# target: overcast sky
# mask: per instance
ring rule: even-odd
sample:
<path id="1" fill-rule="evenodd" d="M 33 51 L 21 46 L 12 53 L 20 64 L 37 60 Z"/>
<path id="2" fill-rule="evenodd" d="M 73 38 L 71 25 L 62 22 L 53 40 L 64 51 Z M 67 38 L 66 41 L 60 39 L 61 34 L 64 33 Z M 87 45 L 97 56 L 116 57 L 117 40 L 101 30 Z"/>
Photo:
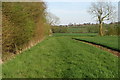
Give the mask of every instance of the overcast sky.
<path id="1" fill-rule="evenodd" d="M 49 2 L 48 0 L 47 5 L 48 8 L 47 11 L 52 13 L 58 17 L 60 18 L 60 24 L 64 24 L 75 23 L 90 23 L 88 22 L 92 23 L 96 23 L 95 19 L 93 19 L 91 15 L 87 12 L 91 4 L 91 2 L 80 2 L 72 0 L 75 2 L 73 2 L 65 1 L 67 2 L 63 1 L 57 1 L 59 2 L 55 1 L 57 2 L 54 1 L 50 2 L 52 1 Z M 116 2 L 112 2 L 114 6 L 115 5 L 117 8 L 118 4 L 117 2 Z"/>

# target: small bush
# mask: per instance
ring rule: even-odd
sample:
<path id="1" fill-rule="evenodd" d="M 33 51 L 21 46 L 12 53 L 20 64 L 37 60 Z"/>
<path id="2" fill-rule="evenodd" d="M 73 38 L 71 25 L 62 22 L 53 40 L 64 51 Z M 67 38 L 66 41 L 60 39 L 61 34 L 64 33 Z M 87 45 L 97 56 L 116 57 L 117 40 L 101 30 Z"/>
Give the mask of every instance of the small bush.
<path id="1" fill-rule="evenodd" d="M 65 27 L 52 27 L 52 32 L 55 33 L 67 33 L 67 28 Z"/>

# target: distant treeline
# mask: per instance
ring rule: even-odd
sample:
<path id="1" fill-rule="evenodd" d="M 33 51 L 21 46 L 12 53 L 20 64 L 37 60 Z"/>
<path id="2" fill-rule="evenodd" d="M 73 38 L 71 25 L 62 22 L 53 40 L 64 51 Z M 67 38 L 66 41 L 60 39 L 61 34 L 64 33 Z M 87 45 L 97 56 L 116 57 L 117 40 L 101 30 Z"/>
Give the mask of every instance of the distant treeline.
<path id="1" fill-rule="evenodd" d="M 46 6 L 44 2 L 3 2 L 2 5 L 2 47 L 3 59 L 7 59 L 6 58 L 14 53 L 15 54 L 19 53 L 24 50 L 31 47 L 32 46 L 36 44 L 42 40 L 46 35 L 49 35 L 50 28 L 48 24 L 47 25 L 46 14 Z"/>
<path id="2" fill-rule="evenodd" d="M 75 26 L 53 26 L 52 28 L 52 32 L 55 33 L 98 33 L 99 31 L 99 24 L 83 24 L 85 25 Z M 104 35 L 120 35 L 120 31 L 119 33 L 120 30 L 119 23 L 115 22 L 117 23 L 103 24 L 103 29 Z"/>

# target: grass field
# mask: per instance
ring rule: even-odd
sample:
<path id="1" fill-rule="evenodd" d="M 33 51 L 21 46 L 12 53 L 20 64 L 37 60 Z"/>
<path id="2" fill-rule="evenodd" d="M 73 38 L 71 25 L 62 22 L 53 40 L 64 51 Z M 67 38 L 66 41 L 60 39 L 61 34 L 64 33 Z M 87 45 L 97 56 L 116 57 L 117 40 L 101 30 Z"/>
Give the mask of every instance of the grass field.
<path id="1" fill-rule="evenodd" d="M 75 33 L 79 32 L 78 33 L 83 32 L 87 32 L 89 31 L 85 28 L 87 27 L 82 27 L 78 28 L 80 27 L 76 28 L 72 27 L 74 28 L 69 27 L 71 28 L 67 28 L 67 31 L 71 33 Z"/>
<path id="2" fill-rule="evenodd" d="M 76 26 L 70 27 L 68 27 L 67 30 L 68 33 L 98 33 L 98 29 L 99 31 L 98 26 L 99 25 L 83 25 L 85 26 L 80 26 L 74 27 Z"/>
<path id="3" fill-rule="evenodd" d="M 54 36 L 46 38 L 45 40 L 28 50 L 25 51 L 9 61 L 5 62 L 3 65 L 3 78 L 117 78 L 118 76 L 118 58 L 114 55 L 108 52 L 102 50 L 93 46 L 71 39 L 72 38 L 68 36 L 64 36 L 63 34 L 54 34 Z M 86 35 L 84 34 L 79 34 L 80 35 Z M 71 35 L 69 34 L 64 34 L 66 35 Z M 78 37 L 78 33 L 77 35 Z"/>
<path id="4" fill-rule="evenodd" d="M 84 40 L 90 42 L 96 43 L 102 45 L 113 49 L 118 50 L 120 51 L 120 48 L 118 46 L 118 36 L 106 36 L 100 37 L 102 36 L 98 36 L 94 37 L 76 37 L 76 39 Z"/>
<path id="5" fill-rule="evenodd" d="M 76 36 L 77 37 L 87 37 L 85 36 L 90 37 L 97 36 L 99 34 L 95 33 L 55 33 L 52 35 L 57 37 L 58 36 L 68 36 L 71 37 L 69 36 L 74 37 Z"/>

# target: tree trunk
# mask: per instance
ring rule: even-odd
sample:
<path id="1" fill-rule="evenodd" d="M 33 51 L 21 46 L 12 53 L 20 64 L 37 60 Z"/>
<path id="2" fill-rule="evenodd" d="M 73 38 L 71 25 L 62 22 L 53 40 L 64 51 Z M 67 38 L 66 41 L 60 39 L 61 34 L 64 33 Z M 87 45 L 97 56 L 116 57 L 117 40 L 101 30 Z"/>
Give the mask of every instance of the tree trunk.
<path id="1" fill-rule="evenodd" d="M 99 35 L 102 36 L 103 36 L 103 32 L 102 23 L 102 21 L 99 26 Z"/>

